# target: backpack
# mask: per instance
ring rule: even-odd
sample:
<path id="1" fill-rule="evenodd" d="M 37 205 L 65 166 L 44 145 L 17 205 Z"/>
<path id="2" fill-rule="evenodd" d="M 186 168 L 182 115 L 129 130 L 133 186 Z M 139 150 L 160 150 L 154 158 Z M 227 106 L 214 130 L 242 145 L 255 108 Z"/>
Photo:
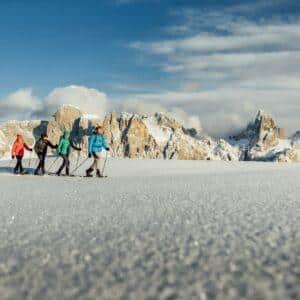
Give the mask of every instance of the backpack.
<path id="1" fill-rule="evenodd" d="M 34 149 L 37 154 L 42 153 L 44 152 L 45 148 L 44 141 L 41 139 L 39 139 L 36 143 L 34 147 Z"/>

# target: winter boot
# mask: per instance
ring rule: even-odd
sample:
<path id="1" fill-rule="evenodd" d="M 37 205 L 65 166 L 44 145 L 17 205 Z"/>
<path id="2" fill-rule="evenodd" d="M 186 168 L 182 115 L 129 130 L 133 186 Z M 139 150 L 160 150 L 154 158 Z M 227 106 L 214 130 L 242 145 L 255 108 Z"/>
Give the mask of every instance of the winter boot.
<path id="1" fill-rule="evenodd" d="M 92 173 L 93 171 L 93 169 L 91 168 L 87 170 L 86 171 L 86 177 L 93 177 Z"/>
<path id="2" fill-rule="evenodd" d="M 102 178 L 103 176 L 100 171 L 101 170 L 97 170 L 96 172 L 96 176 L 99 178 Z"/>

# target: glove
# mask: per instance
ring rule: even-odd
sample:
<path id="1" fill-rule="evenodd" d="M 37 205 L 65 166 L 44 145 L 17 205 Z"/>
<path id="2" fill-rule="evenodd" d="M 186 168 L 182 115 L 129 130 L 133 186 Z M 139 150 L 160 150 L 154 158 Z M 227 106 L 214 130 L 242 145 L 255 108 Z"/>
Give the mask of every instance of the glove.
<path id="1" fill-rule="evenodd" d="M 78 148 L 78 151 L 81 151 L 82 149 L 83 148 Z"/>
<path id="2" fill-rule="evenodd" d="M 91 158 L 92 156 L 92 154 L 90 152 L 88 155 L 88 158 Z"/>
<path id="3" fill-rule="evenodd" d="M 16 156 L 12 155 L 12 159 L 15 159 L 15 157 Z"/>
<path id="4" fill-rule="evenodd" d="M 33 150 L 34 149 L 30 149 L 28 150 L 32 152 Z"/>
<path id="5" fill-rule="evenodd" d="M 108 147 L 105 148 L 106 151 L 110 151 L 110 148 Z"/>

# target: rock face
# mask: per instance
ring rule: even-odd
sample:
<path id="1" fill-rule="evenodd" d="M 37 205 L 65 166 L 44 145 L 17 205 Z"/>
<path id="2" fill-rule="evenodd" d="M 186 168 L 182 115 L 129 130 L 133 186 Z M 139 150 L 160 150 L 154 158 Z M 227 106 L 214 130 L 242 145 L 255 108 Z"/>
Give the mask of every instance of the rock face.
<path id="1" fill-rule="evenodd" d="M 266 115 L 260 110 L 254 122 L 254 130 L 255 134 L 253 138 L 251 139 L 250 144 L 249 158 L 252 160 L 256 159 L 258 154 L 268 150 L 278 145 L 279 144 L 278 137 L 279 139 L 278 131 L 276 127 L 275 122 L 270 116 Z"/>
<path id="2" fill-rule="evenodd" d="M 234 138 L 237 143 L 243 144 L 242 155 L 245 160 L 266 161 L 289 162 L 300 162 L 300 156 L 296 148 L 297 140 L 298 140 L 297 136 L 300 136 L 296 134 L 291 140 L 285 138 L 284 129 L 277 127 L 273 118 L 265 114 L 261 111 L 259 111 L 254 122 L 249 124 L 246 130 Z"/>
<path id="3" fill-rule="evenodd" d="M 153 116 L 124 113 L 118 114 L 114 112 L 108 115 L 102 120 L 95 116 L 83 114 L 80 109 L 69 105 L 64 105 L 59 108 L 50 121 L 10 121 L 0 126 L 0 157 L 7 156 L 17 133 L 22 133 L 29 145 L 33 145 L 42 132 L 47 132 L 50 140 L 54 143 L 58 143 L 64 129 L 72 130 L 72 140 L 83 149 L 83 154 L 87 155 L 88 138 L 92 133 L 95 126 L 100 125 L 104 127 L 105 135 L 111 150 L 111 156 L 118 157 L 153 159 L 207 160 L 222 160 L 226 161 L 247 160 L 263 160 L 285 162 L 300 161 L 300 133 L 296 133 L 292 140 L 283 139 L 284 130 L 277 127 L 273 118 L 259 111 L 255 119 L 243 132 L 227 141 L 223 139 L 215 140 L 209 137 L 197 139 L 187 134 L 187 130 L 176 120 L 162 113 L 157 113 Z"/>
<path id="4" fill-rule="evenodd" d="M 53 115 L 53 119 L 49 121 L 49 123 L 47 127 L 47 133 L 49 137 L 50 140 L 55 144 L 57 144 L 61 135 L 64 130 L 68 130 L 73 131 L 74 128 L 79 121 L 82 115 L 81 111 L 77 108 L 69 105 L 63 105 L 63 106 L 59 108 L 55 114 Z"/>
<path id="5" fill-rule="evenodd" d="M 87 154 L 88 138 L 96 125 L 103 125 L 106 137 L 111 149 L 111 155 L 115 157 L 142 158 L 155 159 L 181 159 L 192 160 L 215 159 L 222 159 L 230 157 L 225 155 L 221 156 L 217 150 L 214 154 L 211 147 L 215 147 L 217 143 L 211 144 L 206 142 L 206 140 L 198 140 L 186 134 L 182 125 L 174 119 L 170 118 L 164 114 L 158 113 L 153 116 L 144 116 L 133 114 L 123 113 L 119 116 L 114 112 L 108 115 L 102 120 L 92 116 L 83 114 L 78 108 L 68 105 L 64 105 L 58 109 L 49 122 L 35 121 L 13 122 L 9 122 L 0 127 L 0 155 L 3 156 L 8 153 L 11 145 L 17 133 L 22 133 L 29 144 L 33 144 L 35 139 L 39 137 L 42 132 L 47 132 L 50 140 L 54 143 L 58 143 L 60 137 L 64 129 L 71 130 L 74 142 L 83 149 L 83 153 Z"/>
<path id="6" fill-rule="evenodd" d="M 5 156 L 10 155 L 11 146 L 15 140 L 17 134 L 22 134 L 26 143 L 30 146 L 34 145 L 36 139 L 40 136 L 42 132 L 45 132 L 48 122 L 44 121 L 34 120 L 36 121 L 10 121 L 0 126 L 0 158 Z"/>
<path id="7" fill-rule="evenodd" d="M 57 118 L 56 115 L 60 116 L 64 114 L 65 107 L 61 107 L 54 116 L 53 120 L 49 122 L 48 129 L 49 138 L 55 142 L 58 140 L 62 132 L 62 128 L 72 128 L 72 135 L 74 140 L 83 150 L 86 154 L 88 143 L 88 137 L 92 132 L 93 128 L 98 125 L 103 125 L 106 138 L 112 151 L 112 156 L 117 157 L 159 159 L 206 159 L 207 153 L 206 147 L 199 141 L 185 134 L 182 126 L 175 120 L 168 117 L 163 114 L 156 114 L 153 116 L 142 116 L 134 114 L 123 113 L 119 116 L 114 112 L 108 115 L 102 120 L 94 118 L 91 119 L 81 113 L 75 108 L 67 108 L 68 114 L 67 120 Z"/>

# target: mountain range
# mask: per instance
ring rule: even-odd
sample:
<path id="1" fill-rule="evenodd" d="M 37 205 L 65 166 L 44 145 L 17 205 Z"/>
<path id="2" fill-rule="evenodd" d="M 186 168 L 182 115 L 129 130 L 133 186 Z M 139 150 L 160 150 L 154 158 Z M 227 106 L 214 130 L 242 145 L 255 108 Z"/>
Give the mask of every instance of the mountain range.
<path id="1" fill-rule="evenodd" d="M 17 133 L 22 134 L 29 145 L 33 145 L 35 141 L 43 132 L 47 132 L 50 140 L 54 143 L 58 143 L 63 130 L 67 129 L 72 131 L 72 138 L 76 144 L 82 148 L 85 156 L 87 152 L 88 136 L 92 133 L 95 126 L 100 125 L 104 127 L 106 137 L 111 149 L 111 156 L 122 158 L 198 160 L 250 161 L 300 162 L 300 132 L 296 132 L 291 138 L 286 138 L 283 129 L 277 126 L 273 118 L 260 110 L 253 121 L 239 134 L 226 139 L 216 139 L 208 136 L 202 137 L 196 136 L 194 130 L 184 128 L 182 124 L 176 120 L 163 113 L 157 113 L 151 116 L 126 113 L 118 114 L 114 112 L 101 119 L 94 115 L 83 113 L 79 108 L 69 105 L 63 105 L 58 109 L 50 120 L 17 121 L 13 120 L 0 125 L 0 158 L 9 158 L 11 146 Z"/>

